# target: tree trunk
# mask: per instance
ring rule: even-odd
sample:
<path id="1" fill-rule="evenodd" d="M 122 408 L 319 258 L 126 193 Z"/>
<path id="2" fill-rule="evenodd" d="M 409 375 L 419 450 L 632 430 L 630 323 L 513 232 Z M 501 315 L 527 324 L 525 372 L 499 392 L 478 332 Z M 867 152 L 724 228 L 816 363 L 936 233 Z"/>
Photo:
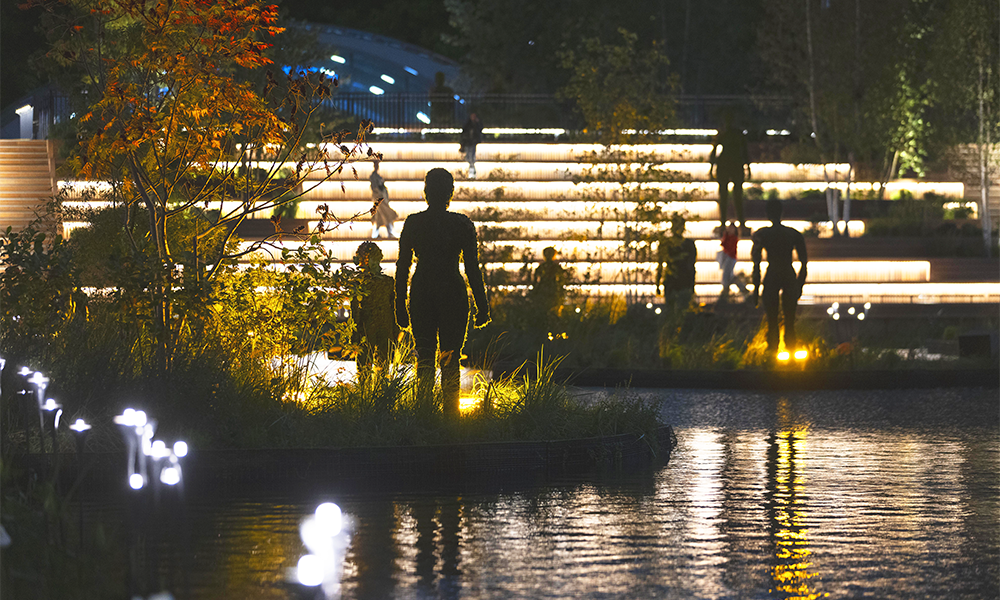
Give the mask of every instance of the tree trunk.
<path id="1" fill-rule="evenodd" d="M 992 251 L 992 228 L 989 210 L 989 197 L 990 183 L 988 175 L 989 159 L 989 130 L 986 126 L 984 67 L 981 61 L 979 67 L 979 86 L 978 93 L 979 99 L 978 116 L 979 124 L 978 140 L 980 180 L 980 220 L 983 236 L 986 257 L 991 259 Z"/>
<path id="2" fill-rule="evenodd" d="M 851 197 L 851 188 L 854 172 L 855 157 L 853 152 L 848 152 L 848 160 L 849 168 L 846 179 L 846 190 L 844 202 L 843 219 L 845 224 L 844 237 L 850 237 L 849 224 L 850 219 Z"/>
<path id="3" fill-rule="evenodd" d="M 808 83 L 810 118 L 812 129 L 812 137 L 819 151 L 820 159 L 823 163 L 824 182 L 826 186 L 825 195 L 829 217 L 833 225 L 833 229 L 836 235 L 837 228 L 836 215 L 836 200 L 830 185 L 830 179 L 826 163 L 826 157 L 820 138 L 816 105 L 816 78 L 810 4 L 812 0 L 805 0 L 805 23 L 807 44 L 808 66 Z"/>

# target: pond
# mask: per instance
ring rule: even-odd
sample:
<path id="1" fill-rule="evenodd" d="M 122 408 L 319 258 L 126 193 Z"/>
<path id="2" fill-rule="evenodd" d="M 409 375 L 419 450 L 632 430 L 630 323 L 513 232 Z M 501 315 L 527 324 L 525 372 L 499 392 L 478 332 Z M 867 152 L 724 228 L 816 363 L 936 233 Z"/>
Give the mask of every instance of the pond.
<path id="1" fill-rule="evenodd" d="M 295 598 L 288 574 L 304 552 L 298 524 L 322 501 L 335 501 L 354 522 L 343 575 L 343 598 L 782 598 L 995 598 L 1000 587 L 1000 405 L 996 389 L 942 389 L 915 391 L 764 393 L 681 390 L 635 390 L 663 398 L 663 419 L 674 425 L 679 443 L 668 465 L 637 473 L 510 487 L 392 491 L 341 490 L 335 482 L 319 482 L 310 497 L 287 497 L 278 489 L 262 494 L 188 501 L 186 523 L 155 539 L 158 568 L 180 598 Z"/>

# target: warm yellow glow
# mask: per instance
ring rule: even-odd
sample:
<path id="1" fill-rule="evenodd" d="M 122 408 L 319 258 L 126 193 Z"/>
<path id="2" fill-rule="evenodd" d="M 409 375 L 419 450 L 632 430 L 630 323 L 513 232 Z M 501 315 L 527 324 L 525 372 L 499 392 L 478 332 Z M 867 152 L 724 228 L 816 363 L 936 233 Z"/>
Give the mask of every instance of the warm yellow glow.
<path id="1" fill-rule="evenodd" d="M 481 398 L 470 396 L 461 396 L 459 400 L 459 412 L 464 414 L 470 412 L 479 408 L 482 402 Z"/>
<path id="2" fill-rule="evenodd" d="M 803 349 L 795 350 L 794 356 L 795 360 L 801 361 L 806 359 L 808 355 L 808 351 Z"/>
<path id="3" fill-rule="evenodd" d="M 780 351 L 777 355 L 778 360 L 784 362 L 788 361 L 790 359 L 790 355 L 788 351 Z"/>

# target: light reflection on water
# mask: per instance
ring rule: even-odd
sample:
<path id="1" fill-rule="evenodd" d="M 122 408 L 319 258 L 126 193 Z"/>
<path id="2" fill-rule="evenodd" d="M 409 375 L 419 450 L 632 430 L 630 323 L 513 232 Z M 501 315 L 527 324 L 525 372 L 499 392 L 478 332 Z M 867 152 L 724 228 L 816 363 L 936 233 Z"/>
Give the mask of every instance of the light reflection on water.
<path id="1" fill-rule="evenodd" d="M 297 523 L 321 500 L 334 500 L 355 520 L 344 580 L 344 598 L 761 598 L 794 599 L 866 597 L 891 598 L 995 598 L 1000 587 L 999 420 L 996 390 L 786 394 L 650 391 L 665 396 L 665 418 L 675 424 L 679 444 L 669 465 L 654 472 L 499 491 L 465 490 L 396 493 L 338 492 L 335 482 L 325 482 L 315 498 L 282 498 L 279 489 L 267 498 L 221 500 L 190 506 L 194 566 L 187 577 L 196 598 L 292 598 L 283 580 L 302 552 Z"/>

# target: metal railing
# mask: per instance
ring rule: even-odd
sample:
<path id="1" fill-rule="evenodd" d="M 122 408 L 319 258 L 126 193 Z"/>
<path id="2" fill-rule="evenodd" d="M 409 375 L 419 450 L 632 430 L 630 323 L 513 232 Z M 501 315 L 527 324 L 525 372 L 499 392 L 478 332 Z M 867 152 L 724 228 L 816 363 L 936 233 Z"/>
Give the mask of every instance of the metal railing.
<path id="1" fill-rule="evenodd" d="M 549 128 L 580 129 L 583 125 L 571 102 L 549 94 L 455 94 L 451 97 L 422 93 L 388 93 L 377 95 L 367 92 L 339 92 L 323 104 L 328 108 L 347 115 L 375 120 L 376 127 L 412 131 L 429 128 L 459 128 L 474 111 L 487 127 Z M 677 96 L 676 101 L 676 123 L 679 128 L 716 128 L 721 125 L 723 112 L 729 110 L 741 123 L 764 129 L 786 129 L 791 127 L 793 107 L 791 99 L 778 96 Z"/>

